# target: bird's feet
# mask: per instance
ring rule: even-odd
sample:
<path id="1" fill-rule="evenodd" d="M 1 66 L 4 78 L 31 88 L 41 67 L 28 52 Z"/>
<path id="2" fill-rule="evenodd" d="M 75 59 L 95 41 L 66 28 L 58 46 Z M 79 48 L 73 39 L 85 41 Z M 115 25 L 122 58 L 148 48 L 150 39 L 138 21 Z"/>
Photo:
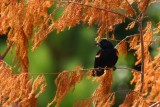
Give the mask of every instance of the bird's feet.
<path id="1" fill-rule="evenodd" d="M 98 67 L 97 70 L 100 71 L 102 70 L 102 67 Z"/>
<path id="2" fill-rule="evenodd" d="M 92 72 L 92 76 L 98 76 L 98 77 L 104 74 L 104 71 L 102 67 L 99 67 L 95 68 Z"/>

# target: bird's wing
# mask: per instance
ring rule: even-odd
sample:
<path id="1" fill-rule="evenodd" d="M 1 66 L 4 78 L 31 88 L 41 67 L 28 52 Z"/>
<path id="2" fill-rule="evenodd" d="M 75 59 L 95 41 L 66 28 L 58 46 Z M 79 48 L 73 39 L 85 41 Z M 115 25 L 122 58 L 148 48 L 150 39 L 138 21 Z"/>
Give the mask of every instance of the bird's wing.
<path id="1" fill-rule="evenodd" d="M 116 53 L 116 56 L 120 55 L 119 54 L 118 50 L 116 48 L 114 49 Z"/>
<path id="2" fill-rule="evenodd" d="M 94 64 L 94 68 L 98 68 L 99 66 L 102 53 L 101 50 L 99 50 L 96 55 Z"/>

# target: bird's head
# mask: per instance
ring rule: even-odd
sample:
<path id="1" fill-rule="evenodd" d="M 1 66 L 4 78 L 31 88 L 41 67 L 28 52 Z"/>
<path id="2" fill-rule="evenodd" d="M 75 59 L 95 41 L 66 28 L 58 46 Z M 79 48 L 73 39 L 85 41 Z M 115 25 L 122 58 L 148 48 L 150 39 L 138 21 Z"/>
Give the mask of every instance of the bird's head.
<path id="1" fill-rule="evenodd" d="M 95 44 L 99 46 L 103 49 L 114 49 L 114 48 L 113 44 L 109 41 L 105 39 L 103 39 L 99 42 Z"/>

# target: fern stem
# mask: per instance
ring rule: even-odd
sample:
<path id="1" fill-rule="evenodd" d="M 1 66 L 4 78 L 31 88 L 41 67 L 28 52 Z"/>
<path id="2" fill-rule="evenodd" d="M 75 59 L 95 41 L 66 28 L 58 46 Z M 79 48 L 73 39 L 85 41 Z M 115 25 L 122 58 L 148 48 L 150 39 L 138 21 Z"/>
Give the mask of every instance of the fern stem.
<path id="1" fill-rule="evenodd" d="M 116 48 L 123 42 L 127 40 L 127 39 L 138 35 L 136 34 L 132 34 L 134 35 L 127 36 L 118 43 L 115 47 Z"/>
<path id="2" fill-rule="evenodd" d="M 139 26 L 140 37 L 141 45 L 141 58 L 142 56 L 141 65 L 141 86 L 140 91 L 142 94 L 144 83 L 144 66 L 145 66 L 144 62 L 145 58 L 144 49 L 144 45 L 143 34 L 142 21 L 144 20 L 147 9 L 150 2 L 150 0 L 147 0 L 146 4 L 143 11 L 142 12 L 141 16 L 138 22 Z"/>
<path id="3" fill-rule="evenodd" d="M 25 73 L 23 74 L 34 75 L 57 75 L 61 73 L 62 72 L 47 72 L 39 73 L 41 72 L 37 73 Z M 141 72 L 132 68 L 119 66 L 120 67 L 116 67 L 116 69 L 124 69 L 136 72 L 140 73 Z M 74 72 L 79 71 L 87 71 L 97 69 L 99 68 L 85 68 L 87 69 L 74 70 L 70 70 L 68 71 L 73 72 L 76 71 Z M 107 68 L 101 68 L 107 70 L 111 69 L 113 68 L 109 68 L 105 67 Z M 18 74 L 13 74 L 16 75 L 20 75 Z"/>
<path id="4" fill-rule="evenodd" d="M 10 44 L 9 42 L 9 45 L 5 51 L 0 57 L 0 60 L 3 60 L 9 51 L 13 43 L 12 41 Z"/>
<path id="5" fill-rule="evenodd" d="M 133 21 L 135 21 L 135 19 L 131 17 L 129 17 L 125 15 L 118 12 L 106 9 L 94 6 L 88 5 L 86 4 L 73 1 L 68 1 L 70 0 L 66 1 L 62 1 L 62 2 L 67 3 L 72 3 L 84 6 L 97 9 L 100 10 L 108 12 L 115 14 L 116 14 L 123 17 Z"/>
<path id="6" fill-rule="evenodd" d="M 149 106 L 150 107 L 155 107 L 160 104 L 160 101 L 159 101 L 157 102 L 156 102 Z"/>
<path id="7" fill-rule="evenodd" d="M 144 42 L 143 37 L 143 33 L 142 29 L 143 31 L 142 25 L 142 21 L 140 21 L 139 24 L 140 37 L 141 45 L 141 58 L 142 56 L 141 64 L 141 85 L 140 92 L 142 92 L 144 83 L 144 62 L 145 58 L 144 53 Z"/>

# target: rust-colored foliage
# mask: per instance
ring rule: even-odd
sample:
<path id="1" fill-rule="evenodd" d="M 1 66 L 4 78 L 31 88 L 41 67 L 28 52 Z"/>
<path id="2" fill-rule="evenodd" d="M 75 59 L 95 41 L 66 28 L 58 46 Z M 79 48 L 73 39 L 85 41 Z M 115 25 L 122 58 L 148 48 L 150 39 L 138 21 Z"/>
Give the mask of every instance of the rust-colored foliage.
<path id="1" fill-rule="evenodd" d="M 125 55 L 123 56 L 127 56 L 128 51 L 127 53 L 128 50 L 127 49 L 127 45 L 126 41 L 124 41 L 117 47 L 118 51 L 119 52 L 123 54 Z"/>
<path id="2" fill-rule="evenodd" d="M 139 93 L 133 91 L 129 92 L 126 96 L 126 97 L 123 103 L 123 104 L 120 105 L 120 107 L 148 107 L 148 105 L 145 101 L 145 100 Z"/>
<path id="3" fill-rule="evenodd" d="M 152 38 L 151 23 L 148 23 L 144 31 L 145 31 L 144 35 L 143 36 L 144 41 L 148 41 L 146 42 L 144 42 L 144 54 L 145 60 L 144 62 L 145 66 L 144 70 L 145 69 L 144 81 L 145 81 L 144 85 L 143 89 L 144 87 L 144 92 L 146 92 L 146 95 L 148 93 L 150 88 L 151 88 L 151 81 L 152 81 L 154 80 L 150 80 L 153 75 L 154 66 L 152 62 L 152 59 L 150 55 L 149 48 L 150 43 L 151 45 Z M 140 48 L 141 46 L 139 42 L 137 45 L 135 45 L 137 46 L 132 48 L 136 50 L 135 54 L 137 57 L 137 62 L 134 64 L 136 65 L 140 63 L 142 59 L 141 59 L 142 57 L 140 53 L 141 53 L 141 48 Z M 134 77 L 132 81 L 133 82 L 137 81 L 136 82 L 136 86 L 135 89 L 136 91 L 140 90 L 141 81 L 139 77 L 140 73 L 139 74 L 135 73 L 134 72 Z"/>
<path id="4" fill-rule="evenodd" d="M 139 42 L 139 35 L 136 35 L 132 38 L 131 39 L 129 45 L 130 43 L 130 50 L 133 49 L 135 50 L 137 46 L 137 45 Z"/>
<path id="5" fill-rule="evenodd" d="M 10 44 L 11 41 L 16 47 L 16 56 L 15 58 L 19 60 L 19 62 L 22 66 L 22 71 L 27 73 L 29 64 L 28 59 L 28 43 L 31 38 L 33 38 L 33 49 L 37 47 L 37 46 L 47 35 L 50 31 L 51 27 L 51 24 L 49 27 L 49 21 L 53 19 L 50 17 L 52 16 L 48 15 L 48 10 L 47 10 L 53 3 L 53 1 L 51 0 L 27 0 L 19 0 L 21 1 L 15 0 L 1 0 L 0 3 L 0 35 L 9 33 L 8 34 L 8 36 L 7 40 Z"/>
<path id="6" fill-rule="evenodd" d="M 54 103 L 56 103 L 56 107 L 59 107 L 60 104 L 63 99 L 67 94 L 70 89 L 72 88 L 74 90 L 75 85 L 82 80 L 84 72 L 80 70 L 82 70 L 81 66 L 80 68 L 79 66 L 76 71 L 67 71 L 67 70 L 60 73 L 57 78 L 56 77 L 55 83 L 57 87 L 56 95 L 55 96 L 52 102 L 48 104 L 48 107 L 52 105 Z"/>
<path id="7" fill-rule="evenodd" d="M 125 17 L 131 17 L 135 14 L 135 10 L 133 9 L 131 5 L 131 1 L 129 2 L 126 0 L 114 0 L 110 1 L 100 0 L 102 1 L 97 0 L 93 1 L 85 0 L 65 1 L 59 0 L 57 4 L 57 9 L 61 7 L 65 8 L 63 13 L 61 17 L 56 20 L 54 20 L 53 16 L 56 11 L 54 11 L 50 14 L 48 14 L 48 8 L 52 6 L 54 4 L 53 0 L 26 0 L 28 1 L 23 0 L 17 1 L 19 0 L 1 0 L 0 3 L 0 11 L 1 15 L 0 20 L 0 35 L 9 33 L 8 34 L 7 42 L 12 42 L 16 47 L 16 54 L 15 58 L 19 60 L 19 62 L 22 66 L 22 70 L 23 72 L 27 72 L 29 64 L 28 57 L 28 43 L 31 38 L 33 42 L 33 46 L 32 50 L 35 50 L 44 40 L 51 31 L 56 30 L 59 32 L 63 31 L 66 27 L 70 28 L 78 24 L 83 23 L 88 23 L 90 27 L 92 24 L 97 24 L 99 28 L 97 32 L 100 39 L 105 33 L 106 35 L 109 31 L 113 31 L 114 27 L 114 25 L 121 23 L 125 21 Z M 125 14 L 121 14 L 121 11 L 124 11 Z"/>
<path id="8" fill-rule="evenodd" d="M 103 75 L 99 78 L 98 78 L 100 82 L 99 86 L 97 88 L 94 92 L 92 96 L 93 98 L 93 105 L 96 107 L 109 107 L 113 106 L 115 98 L 114 92 L 113 94 L 109 92 L 111 91 L 110 90 L 112 83 L 112 72 L 113 70 L 111 69 L 109 70 L 105 70 L 105 74 Z"/>
<path id="9" fill-rule="evenodd" d="M 160 87 L 159 76 L 160 76 L 159 73 L 160 66 L 159 65 L 159 59 L 160 55 L 158 53 L 152 60 L 152 58 L 149 51 L 149 47 L 152 42 L 153 33 L 152 32 L 151 26 L 151 22 L 148 22 L 144 30 L 143 31 L 144 33 L 143 38 L 145 42 L 144 43 L 144 55 L 145 59 L 143 63 L 144 63 L 144 80 L 143 87 L 142 84 L 141 74 L 142 73 L 133 71 L 133 78 L 131 82 L 131 84 L 136 83 L 134 90 L 135 92 L 139 92 L 141 88 L 142 87 L 142 94 L 136 94 L 136 98 L 134 101 L 137 101 L 133 103 L 133 102 L 133 100 L 131 104 L 136 107 L 137 105 L 136 106 L 137 102 L 139 105 L 139 101 L 140 101 L 142 105 L 140 106 L 145 107 L 147 106 L 145 105 L 151 103 L 152 101 L 155 102 L 159 101 L 160 96 L 159 95 L 159 85 Z M 136 36 L 131 40 L 130 47 L 130 48 L 136 50 L 135 54 L 137 58 L 137 62 L 135 63 L 136 65 L 141 63 L 142 58 L 141 53 L 141 46 L 139 41 L 138 43 L 138 36 Z M 127 100 L 127 97 L 131 96 L 129 93 L 126 98 L 123 104 L 124 106 L 125 107 L 126 102 L 128 102 L 130 101 L 129 98 Z M 141 98 L 142 101 L 138 100 L 137 96 L 138 97 L 140 97 L 140 95 L 143 97 L 146 97 L 145 102 L 146 104 L 144 104 L 144 99 Z M 134 93 L 133 91 L 132 93 Z"/>
<path id="10" fill-rule="evenodd" d="M 147 96 L 147 100 L 148 102 L 152 101 L 157 102 L 155 101 L 159 101 L 160 96 L 159 95 L 159 88 L 160 84 L 159 80 L 160 82 L 159 77 L 160 76 L 159 69 L 160 69 L 159 66 L 160 68 L 159 64 L 160 64 L 159 62 L 160 54 L 157 54 L 154 58 L 153 60 L 150 55 L 151 54 L 145 54 L 148 55 L 145 59 L 145 72 L 144 79 L 143 94 L 145 96 Z M 131 82 L 131 84 L 134 83 L 136 83 L 135 89 L 133 90 L 138 91 L 140 89 L 141 83 L 140 77 L 140 73 L 133 72 L 134 77 Z"/>
<path id="11" fill-rule="evenodd" d="M 103 74 L 101 77 L 97 77 L 96 80 L 97 81 L 101 82 L 100 83 L 98 87 L 96 89 L 92 95 L 92 97 L 88 99 L 80 101 L 77 101 L 74 105 L 75 107 L 79 106 L 77 107 L 89 107 L 93 104 L 96 107 L 109 107 L 113 106 L 115 98 L 115 93 L 111 93 L 110 90 L 112 83 L 112 72 L 113 70 L 111 69 L 109 70 L 105 70 L 104 76 Z"/>
<path id="12" fill-rule="evenodd" d="M 24 73 L 18 74 L 20 75 L 12 74 L 12 70 L 5 62 L 1 61 L 0 62 L 0 105 L 6 107 L 13 105 L 24 107 L 29 107 L 31 106 L 36 107 L 37 105 L 37 98 L 41 93 L 45 91 L 44 89 L 46 86 L 46 84 L 44 76 L 40 76 L 40 75 L 34 80 L 32 79 L 28 80 L 28 75 Z M 38 89 L 39 90 L 37 94 L 35 93 Z"/>
<path id="13" fill-rule="evenodd" d="M 74 105 L 74 107 L 90 107 L 92 103 L 92 99 L 90 98 L 88 98 L 88 99 L 80 101 L 77 101 Z"/>
<path id="14" fill-rule="evenodd" d="M 69 28 L 74 26 L 82 22 L 83 23 L 88 23 L 90 27 L 93 24 L 97 24 L 99 27 L 97 32 L 100 37 L 102 37 L 105 33 L 106 35 L 109 31 L 113 31 L 114 27 L 113 26 L 120 23 L 125 22 L 124 17 L 125 16 L 116 14 L 114 13 L 119 13 L 123 10 L 124 11 L 126 16 L 131 16 L 134 14 L 134 10 L 127 1 L 128 0 L 114 0 L 110 1 L 100 0 L 91 1 L 87 0 L 77 1 L 79 0 L 71 1 L 67 1 L 67 0 L 64 2 L 65 1 L 61 1 L 59 2 L 65 4 L 65 9 L 62 15 L 57 22 L 57 26 L 56 27 L 58 31 L 64 30 L 67 26 Z"/>
<path id="15" fill-rule="evenodd" d="M 146 64 L 149 60 L 150 61 L 149 44 L 150 46 L 152 39 L 153 34 L 152 36 L 151 22 L 148 22 L 146 27 L 143 32 L 145 32 L 143 36 L 144 41 L 147 41 L 145 42 L 144 43 L 144 55 L 146 56 L 144 56 L 146 60 L 145 62 Z M 135 46 L 137 47 L 134 47 L 136 51 L 135 54 L 136 56 L 137 54 L 137 62 L 134 64 L 137 65 L 141 62 L 142 57 L 141 54 L 141 45 L 140 41 L 138 45 Z"/>
<path id="16" fill-rule="evenodd" d="M 143 21 L 146 17 L 146 12 L 151 3 L 155 3 L 155 1 L 149 0 L 80 0 L 59 0 L 55 3 L 51 0 L 0 0 L 0 35 L 7 35 L 7 42 L 9 46 L 16 50 L 16 54 L 14 59 L 18 61 L 22 68 L 19 74 L 12 74 L 12 69 L 3 61 L 6 54 L 0 56 L 0 104 L 3 106 L 18 105 L 24 107 L 35 106 L 37 105 L 36 101 L 38 96 L 43 92 L 44 92 L 46 84 L 44 76 L 39 76 L 34 80 L 28 78 L 28 70 L 29 64 L 28 55 L 29 41 L 32 40 L 32 50 L 34 50 L 44 41 L 48 34 L 54 30 L 60 32 L 67 28 L 71 29 L 70 28 L 82 23 L 86 24 L 87 23 L 89 27 L 95 24 L 98 26 L 97 34 L 98 34 L 97 38 L 94 40 L 98 41 L 105 35 L 111 32 L 113 33 L 112 39 L 115 39 L 114 34 L 114 29 L 115 25 L 125 22 L 125 18 L 131 21 L 126 28 L 126 30 L 132 30 L 137 23 L 139 32 L 138 34 L 130 35 L 125 38 L 117 44 L 116 48 L 126 56 L 128 51 L 133 50 L 135 51 L 134 56 L 135 54 L 136 60 L 135 65 L 141 65 L 141 71 L 137 72 L 136 70 L 132 70 L 133 78 L 130 82 L 131 84 L 135 83 L 134 89 L 127 94 L 125 100 L 119 107 L 135 107 L 139 106 L 142 107 L 146 107 L 153 102 L 157 102 L 160 100 L 160 96 L 159 92 L 160 88 L 160 72 L 159 74 L 160 66 L 160 48 L 158 54 L 152 58 L 150 54 L 149 48 L 150 44 L 151 46 L 153 35 L 160 32 L 160 23 L 158 23 L 156 28 L 152 32 L 152 23 L 149 21 L 147 21 L 146 25 L 142 26 Z M 115 98 L 115 92 L 110 93 L 110 88 L 112 84 L 112 69 L 108 70 L 105 70 L 105 74 L 97 78 L 100 83 L 99 85 L 90 98 L 83 101 L 80 101 L 74 105 L 79 106 L 88 107 L 91 105 L 98 107 L 108 107 L 113 106 Z M 70 89 L 74 89 L 76 83 L 80 82 L 84 76 L 84 69 L 82 67 L 78 67 L 75 71 L 70 71 L 66 70 L 60 73 L 57 77 L 55 81 L 57 88 L 56 94 L 52 102 L 47 105 L 50 106 L 55 103 L 57 107 L 58 107 L 63 99 L 67 94 Z M 55 20 L 54 18 L 55 12 L 60 8 L 65 8 L 61 16 Z M 56 4 L 57 8 L 53 12 L 49 14 L 47 9 Z M 136 12 L 132 6 L 133 3 L 137 4 Z M 90 75 L 93 69 L 87 69 Z M 127 42 L 130 49 L 127 49 Z M 37 94 L 37 92 L 40 88 L 40 90 Z"/>

